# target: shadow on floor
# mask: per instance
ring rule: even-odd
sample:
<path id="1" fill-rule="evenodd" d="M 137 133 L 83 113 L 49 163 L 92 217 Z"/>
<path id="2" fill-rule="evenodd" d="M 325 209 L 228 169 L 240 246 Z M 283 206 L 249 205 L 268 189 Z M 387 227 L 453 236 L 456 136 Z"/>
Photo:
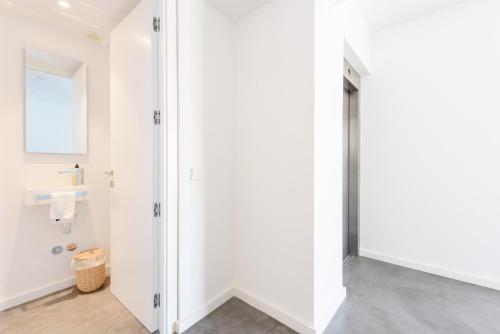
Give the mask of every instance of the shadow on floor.
<path id="1" fill-rule="evenodd" d="M 65 290 L 66 293 L 48 301 L 42 304 L 46 307 L 55 304 L 74 299 L 81 295 L 86 295 L 100 293 L 106 291 L 110 285 L 110 277 L 108 276 L 105 281 L 103 285 L 98 289 L 92 292 L 87 292 L 89 293 L 82 292 L 75 286 L 69 289 Z"/>

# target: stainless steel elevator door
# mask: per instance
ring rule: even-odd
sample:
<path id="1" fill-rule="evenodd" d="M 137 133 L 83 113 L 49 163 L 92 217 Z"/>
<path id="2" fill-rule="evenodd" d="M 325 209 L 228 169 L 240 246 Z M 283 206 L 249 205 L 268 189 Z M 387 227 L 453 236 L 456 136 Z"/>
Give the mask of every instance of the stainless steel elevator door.
<path id="1" fill-rule="evenodd" d="M 359 252 L 359 231 L 358 212 L 359 194 L 358 189 L 359 179 L 359 131 L 358 108 L 358 90 L 347 81 L 343 93 L 343 204 L 343 259 L 347 260 L 350 255 L 357 256 Z"/>
<path id="2" fill-rule="evenodd" d="M 350 99 L 349 89 L 344 88 L 343 95 L 343 155 L 342 159 L 343 163 L 343 200 L 342 198 L 343 203 L 342 218 L 343 222 L 342 226 L 343 244 L 343 259 L 345 260 L 349 255 L 349 121 Z"/>
<path id="3" fill-rule="evenodd" d="M 359 208 L 359 107 L 358 105 L 359 91 L 353 88 L 349 92 L 349 144 L 348 148 L 349 152 L 349 181 L 348 188 L 349 196 L 348 223 L 349 255 L 358 256 L 359 250 L 359 220 L 358 216 Z"/>

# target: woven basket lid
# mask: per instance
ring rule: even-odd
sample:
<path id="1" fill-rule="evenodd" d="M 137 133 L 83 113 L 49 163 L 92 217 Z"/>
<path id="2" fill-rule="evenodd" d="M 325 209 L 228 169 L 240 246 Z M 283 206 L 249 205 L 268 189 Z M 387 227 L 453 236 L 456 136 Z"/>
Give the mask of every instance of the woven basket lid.
<path id="1" fill-rule="evenodd" d="M 73 260 L 77 262 L 93 262 L 101 260 L 105 257 L 106 254 L 104 249 L 102 248 L 96 248 L 84 251 L 83 251 L 77 254 L 73 257 Z"/>

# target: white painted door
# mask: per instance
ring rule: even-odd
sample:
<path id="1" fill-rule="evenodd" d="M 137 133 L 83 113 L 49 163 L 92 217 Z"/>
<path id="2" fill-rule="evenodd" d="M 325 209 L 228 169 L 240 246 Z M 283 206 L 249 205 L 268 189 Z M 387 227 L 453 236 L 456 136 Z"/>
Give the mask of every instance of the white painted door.
<path id="1" fill-rule="evenodd" d="M 157 62 L 157 45 L 156 34 L 153 30 L 153 0 L 144 0 L 112 31 L 110 39 L 110 114 L 111 142 L 111 167 L 114 173 L 113 178 L 111 214 L 111 248 L 110 252 L 111 276 L 111 292 L 151 333 L 158 329 L 158 308 L 154 308 L 154 296 L 158 291 L 158 218 L 154 217 L 153 205 L 158 201 L 158 136 L 159 126 L 154 124 L 153 111 L 157 109 L 158 95 L 156 70 Z"/>

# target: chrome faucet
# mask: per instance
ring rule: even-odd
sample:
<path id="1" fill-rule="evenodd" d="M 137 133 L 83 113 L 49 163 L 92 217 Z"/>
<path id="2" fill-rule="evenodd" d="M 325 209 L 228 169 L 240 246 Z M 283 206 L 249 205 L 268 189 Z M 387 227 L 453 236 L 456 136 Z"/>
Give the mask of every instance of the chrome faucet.
<path id="1" fill-rule="evenodd" d="M 74 168 L 65 169 L 65 170 L 58 171 L 59 174 L 68 174 L 66 173 L 76 174 L 77 178 L 77 184 L 78 186 L 82 186 L 84 183 L 84 169 L 79 167 L 77 163 Z"/>

